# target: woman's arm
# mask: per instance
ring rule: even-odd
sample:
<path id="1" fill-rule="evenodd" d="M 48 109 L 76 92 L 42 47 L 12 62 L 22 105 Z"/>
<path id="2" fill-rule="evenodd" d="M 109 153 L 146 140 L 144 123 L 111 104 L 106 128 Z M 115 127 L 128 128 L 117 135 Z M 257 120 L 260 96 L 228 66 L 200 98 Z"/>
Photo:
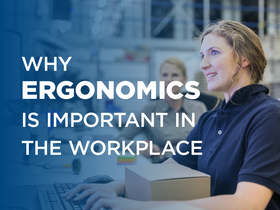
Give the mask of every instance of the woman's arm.
<path id="1" fill-rule="evenodd" d="M 245 210 L 264 210 L 269 202 L 274 192 L 265 186 L 250 182 L 241 182 L 237 185 L 237 189 L 234 195 L 225 195 L 215 196 L 207 198 L 194 200 L 190 201 L 186 201 L 187 204 L 198 207 L 211 210 L 211 209 L 216 210 Z"/>
<path id="2" fill-rule="evenodd" d="M 241 182 L 237 185 L 237 189 L 234 195 L 225 195 L 215 196 L 207 198 L 194 200 L 185 202 L 190 205 L 206 209 L 220 210 L 219 209 L 225 210 L 228 209 L 236 209 L 240 210 L 244 209 L 248 210 L 253 209 L 265 209 L 268 203 L 272 196 L 273 191 L 266 187 L 265 186 L 250 182 Z M 169 158 L 162 164 L 178 164 L 173 158 Z"/>

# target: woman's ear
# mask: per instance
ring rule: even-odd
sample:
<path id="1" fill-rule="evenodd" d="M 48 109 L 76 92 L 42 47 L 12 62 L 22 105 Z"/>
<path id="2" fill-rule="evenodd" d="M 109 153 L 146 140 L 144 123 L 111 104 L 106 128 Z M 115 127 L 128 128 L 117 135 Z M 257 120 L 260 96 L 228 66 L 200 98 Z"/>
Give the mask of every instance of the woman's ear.
<path id="1" fill-rule="evenodd" d="M 250 63 L 250 61 L 246 58 L 243 57 L 242 60 L 242 68 L 243 68 L 247 67 Z"/>

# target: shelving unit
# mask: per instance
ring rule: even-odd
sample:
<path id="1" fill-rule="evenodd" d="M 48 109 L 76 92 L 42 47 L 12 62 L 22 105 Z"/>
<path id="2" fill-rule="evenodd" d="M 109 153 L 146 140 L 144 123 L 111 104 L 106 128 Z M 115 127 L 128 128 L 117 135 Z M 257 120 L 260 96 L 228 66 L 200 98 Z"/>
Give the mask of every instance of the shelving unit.
<path id="1" fill-rule="evenodd" d="M 268 62 L 265 74 L 266 81 L 269 83 L 280 83 L 280 68 L 279 70 L 280 64 L 280 36 L 274 35 L 268 35 L 261 40 L 263 45 L 264 51 Z"/>

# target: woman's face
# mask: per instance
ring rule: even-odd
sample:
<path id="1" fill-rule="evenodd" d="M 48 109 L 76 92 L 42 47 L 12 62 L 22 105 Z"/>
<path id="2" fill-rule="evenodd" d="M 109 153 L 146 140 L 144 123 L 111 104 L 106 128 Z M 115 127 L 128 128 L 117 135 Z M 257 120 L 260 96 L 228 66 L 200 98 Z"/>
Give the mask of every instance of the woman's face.
<path id="1" fill-rule="evenodd" d="M 180 69 L 176 66 L 172 64 L 168 63 L 164 63 L 160 71 L 160 81 L 165 81 L 165 89 L 170 82 L 175 81 L 181 81 L 184 85 L 187 79 L 187 76 L 183 76 L 182 70 Z M 180 87 L 176 86 L 174 86 L 172 90 L 173 93 L 175 94 L 180 93 Z"/>
<path id="2" fill-rule="evenodd" d="M 228 93 L 231 86 L 231 78 L 237 73 L 238 69 L 236 62 L 235 62 L 233 49 L 232 49 L 224 38 L 210 33 L 204 37 L 201 47 L 200 51 L 202 59 L 201 66 L 200 66 L 206 78 L 208 85 L 208 91 L 217 91 L 225 93 L 228 97 Z"/>

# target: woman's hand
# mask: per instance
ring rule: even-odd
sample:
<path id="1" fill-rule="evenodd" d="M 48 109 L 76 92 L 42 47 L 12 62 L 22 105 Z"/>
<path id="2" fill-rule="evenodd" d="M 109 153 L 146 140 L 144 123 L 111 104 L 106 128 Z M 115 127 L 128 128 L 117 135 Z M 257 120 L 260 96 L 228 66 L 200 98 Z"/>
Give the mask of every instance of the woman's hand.
<path id="1" fill-rule="evenodd" d="M 91 209 L 92 210 L 98 210 L 102 207 L 107 208 L 114 210 L 139 210 L 143 209 L 143 207 L 147 205 L 147 203 L 131 200 L 120 197 L 117 196 L 121 188 L 124 188 L 123 181 L 116 181 L 105 184 L 81 184 L 74 188 L 69 191 L 62 196 L 68 200 L 74 197 L 78 192 L 84 191 L 72 200 L 76 201 L 80 200 L 87 197 L 88 197 L 87 202 L 86 200 L 85 210 Z M 124 193 L 124 189 L 123 189 L 122 194 Z"/>
<path id="2" fill-rule="evenodd" d="M 65 193 L 65 194 L 61 196 L 67 200 L 68 200 L 72 199 L 76 194 L 82 192 L 78 196 L 73 199 L 76 201 L 77 201 L 95 194 L 95 193 L 100 192 L 105 192 L 105 193 L 114 195 L 123 196 L 124 194 L 124 180 L 118 180 L 120 181 L 115 181 L 105 184 L 86 184 L 84 183 L 80 184 L 74 188 Z"/>
<path id="3" fill-rule="evenodd" d="M 86 203 L 85 210 L 91 209 L 92 210 L 98 210 L 102 207 L 105 208 L 109 208 L 113 210 L 140 210 L 144 209 L 147 205 L 149 203 L 145 202 L 142 202 L 128 199 L 116 196 L 116 194 L 107 194 L 109 193 L 99 191 L 88 198 Z"/>

